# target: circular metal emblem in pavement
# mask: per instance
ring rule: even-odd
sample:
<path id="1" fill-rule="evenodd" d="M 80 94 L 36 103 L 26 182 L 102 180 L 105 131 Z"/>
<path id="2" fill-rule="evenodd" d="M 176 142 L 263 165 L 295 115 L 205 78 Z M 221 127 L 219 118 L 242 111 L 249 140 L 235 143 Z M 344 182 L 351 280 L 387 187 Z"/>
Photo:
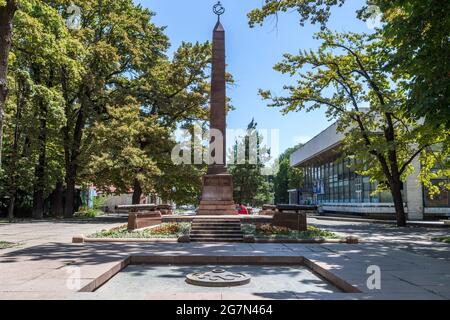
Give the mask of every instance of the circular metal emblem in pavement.
<path id="1" fill-rule="evenodd" d="M 193 285 L 208 287 L 220 287 L 239 286 L 247 284 L 251 281 L 251 277 L 243 273 L 228 272 L 228 271 L 221 269 L 215 269 L 209 272 L 197 273 L 191 273 L 186 276 L 186 282 Z"/>

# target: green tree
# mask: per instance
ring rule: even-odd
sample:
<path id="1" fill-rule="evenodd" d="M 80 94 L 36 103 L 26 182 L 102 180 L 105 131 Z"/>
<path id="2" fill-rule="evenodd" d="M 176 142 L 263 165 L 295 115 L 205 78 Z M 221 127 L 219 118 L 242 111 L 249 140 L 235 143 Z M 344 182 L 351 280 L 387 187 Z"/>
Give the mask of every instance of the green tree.
<path id="1" fill-rule="evenodd" d="M 142 106 L 143 116 L 155 117 L 158 123 L 170 132 L 174 132 L 179 127 L 185 127 L 197 121 L 204 121 L 208 118 L 209 86 L 208 68 L 211 60 L 211 47 L 209 43 L 199 44 L 183 43 L 176 51 L 172 60 L 162 59 L 155 67 L 148 70 L 138 82 L 141 87 L 138 91 L 139 100 Z M 178 183 L 178 187 L 170 186 L 164 182 L 177 181 L 177 175 L 182 171 L 171 165 L 171 152 L 176 143 L 172 140 L 145 139 L 140 142 L 141 148 L 153 156 L 163 168 L 165 179 L 159 179 L 156 189 L 160 195 L 165 197 L 171 193 L 181 200 L 180 193 L 182 189 L 189 190 Z M 133 201 L 137 203 L 142 192 L 141 179 L 135 179 Z M 197 168 L 192 167 L 192 171 L 184 171 L 189 178 L 198 173 Z M 170 192 L 174 188 L 180 191 L 176 193 Z M 189 194 L 188 198 L 192 199 L 191 192 Z M 199 177 L 193 180 L 199 182 Z M 184 181 L 180 178 L 179 182 Z"/>
<path id="2" fill-rule="evenodd" d="M 64 67 L 61 71 L 63 77 L 62 81 L 63 93 L 66 101 L 65 112 L 67 119 L 67 123 L 63 130 L 65 157 L 65 182 L 66 186 L 65 201 L 65 216 L 70 217 L 74 212 L 75 185 L 82 169 L 88 166 L 91 136 L 85 134 L 85 130 L 90 127 L 98 119 L 104 117 L 108 106 L 115 105 L 125 97 L 131 95 L 136 96 L 137 92 L 134 86 L 136 79 L 142 77 L 146 70 L 157 64 L 168 47 L 167 37 L 163 33 L 163 29 L 156 26 L 150 21 L 154 14 L 129 0 L 119 0 L 93 1 L 74 1 L 81 9 L 81 30 L 72 30 L 73 34 L 83 45 L 87 53 L 81 57 L 81 62 L 85 67 L 80 77 L 74 80 L 70 72 Z M 66 10 L 69 1 L 60 1 L 60 11 Z"/>
<path id="3" fill-rule="evenodd" d="M 257 124 L 253 119 L 248 126 L 246 134 L 241 141 L 236 141 L 233 147 L 232 160 L 234 161 L 229 161 L 229 172 L 233 175 L 234 193 L 234 199 L 237 203 L 248 204 L 255 206 L 260 206 L 265 203 L 273 203 L 273 187 L 271 177 L 263 174 L 263 170 L 270 157 L 270 151 L 262 145 L 262 139 L 257 130 Z"/>
<path id="4" fill-rule="evenodd" d="M 139 139 L 150 139 L 161 138 L 161 143 L 165 142 L 162 138 L 166 132 L 165 128 L 157 124 L 154 117 L 141 117 L 140 106 L 130 97 L 127 105 L 107 107 L 108 119 L 98 122 L 89 130 L 89 134 L 93 139 L 91 143 L 89 166 L 84 169 L 81 180 L 87 183 L 94 181 L 96 186 L 106 192 L 113 186 L 118 194 L 128 193 L 134 186 L 135 179 L 139 179 L 146 193 L 154 192 L 153 187 L 154 178 L 161 174 L 152 156 L 140 147 Z"/>
<path id="5" fill-rule="evenodd" d="M 377 5 L 383 13 L 384 26 L 379 31 L 392 51 L 386 65 L 387 69 L 392 72 L 397 79 L 402 79 L 408 92 L 408 99 L 405 107 L 409 114 L 420 118 L 424 118 L 427 124 L 439 127 L 450 128 L 450 15 L 450 2 L 435 0 L 371 0 L 368 4 Z M 360 13 L 361 17 L 366 20 L 370 13 L 366 6 Z"/>
<path id="6" fill-rule="evenodd" d="M 12 24 L 15 13 L 17 9 L 17 1 L 13 0 L 0 0 L 0 171 L 2 168 L 2 159 L 3 137 L 4 116 L 8 92 L 8 85 L 7 80 L 8 72 L 9 56 L 12 40 Z"/>
<path id="7" fill-rule="evenodd" d="M 17 191 L 21 189 L 33 193 L 33 217 L 42 219 L 44 212 L 44 201 L 51 192 L 55 182 L 62 173 L 62 146 L 59 132 L 65 120 L 63 111 L 64 101 L 61 91 L 59 73 L 55 72 L 60 66 L 70 66 L 76 64 L 67 54 L 77 48 L 66 29 L 64 20 L 57 11 L 41 1 L 25 0 L 20 2 L 20 7 L 14 18 L 14 25 L 13 48 L 10 59 L 11 98 L 8 104 L 11 120 L 7 124 L 6 136 L 11 139 L 6 139 L 6 151 L 7 158 L 5 162 L 9 174 L 5 179 L 5 194 L 9 196 L 9 218 L 13 219 L 13 212 Z M 34 184 L 30 191 L 30 183 Z"/>
<path id="8" fill-rule="evenodd" d="M 166 196 L 175 189 L 164 182 L 176 182 L 177 198 L 181 199 L 186 186 L 178 182 L 191 180 L 200 182 L 199 171 L 172 166 L 169 162 L 171 147 L 175 144 L 170 134 L 179 126 L 206 117 L 209 92 L 207 71 L 210 61 L 210 44 L 182 44 L 170 61 L 165 54 L 170 44 L 162 29 L 151 22 L 153 13 L 129 0 L 50 1 L 22 0 L 14 20 L 14 44 L 11 53 L 9 78 L 12 90 L 7 106 L 6 147 L 8 169 L 0 174 L 0 194 L 9 199 L 10 214 L 12 218 L 16 193 L 34 194 L 34 217 L 42 217 L 46 200 L 51 199 L 53 215 L 60 214 L 64 206 L 65 217 L 71 217 L 74 211 L 75 185 L 89 185 L 95 181 L 101 186 L 117 186 L 118 190 L 128 190 L 134 187 L 138 196 L 142 190 L 152 190 Z M 67 9 L 73 3 L 81 8 L 80 29 L 66 27 Z M 65 202 L 63 207 L 63 189 L 65 189 Z M 188 195 L 191 199 L 197 187 Z M 1 11 L 6 2 L 1 2 Z M 177 180 L 177 176 L 187 178 Z"/>
<path id="9" fill-rule="evenodd" d="M 360 174 L 370 176 L 372 180 L 380 182 L 379 189 L 388 188 L 393 196 L 397 217 L 397 224 L 403 227 L 406 223 L 406 215 L 404 210 L 402 194 L 402 182 L 407 175 L 411 173 L 411 162 L 418 156 L 434 157 L 426 152 L 433 146 L 446 141 L 449 131 L 436 131 L 404 115 L 404 106 L 407 102 L 405 89 L 383 68 L 388 58 L 384 51 L 384 42 L 376 37 L 351 33 L 338 35 L 325 30 L 316 36 L 322 43 L 317 52 L 304 51 L 297 55 L 286 54 L 284 60 L 274 68 L 280 72 L 299 77 L 297 85 L 285 87 L 289 94 L 285 97 L 275 97 L 268 91 L 261 91 L 263 98 L 272 100 L 271 106 L 282 107 L 284 114 L 294 111 L 305 110 L 309 111 L 326 106 L 328 117 L 338 121 L 338 130 L 345 134 L 344 144 L 346 154 L 353 155 L 360 160 L 356 162 L 357 170 Z"/>
<path id="10" fill-rule="evenodd" d="M 278 20 L 278 14 L 280 13 L 293 11 L 294 8 L 300 16 L 300 25 L 302 26 L 309 21 L 313 24 L 318 23 L 324 28 L 324 27 L 330 16 L 331 10 L 334 6 L 342 6 L 346 0 L 323 0 L 319 1 L 313 0 L 305 0 L 301 1 L 295 0 L 265 0 L 261 8 L 252 10 L 248 15 L 251 28 L 257 24 L 262 25 L 265 20 L 271 16 L 275 16 Z"/>
<path id="11" fill-rule="evenodd" d="M 374 14 L 372 6 L 377 6 L 382 14 L 383 25 L 378 31 L 384 38 L 386 48 L 390 49 L 390 59 L 386 63 L 385 68 L 392 73 L 396 79 L 403 80 L 408 92 L 408 100 L 404 106 L 409 114 L 419 118 L 423 117 L 432 126 L 450 128 L 450 110 L 449 106 L 450 88 L 450 47 L 449 43 L 450 33 L 450 2 L 438 0 L 367 0 L 367 5 L 358 11 L 358 17 L 364 20 L 369 18 Z M 324 28 L 330 16 L 332 8 L 336 6 L 342 6 L 345 0 L 304 1 L 290 0 L 266 0 L 261 8 L 253 10 L 249 13 L 250 25 L 262 24 L 266 18 L 284 12 L 295 10 L 300 14 L 300 24 L 303 25 L 307 22 L 318 23 Z"/>
<path id="12" fill-rule="evenodd" d="M 290 156 L 298 149 L 303 145 L 299 143 L 296 147 L 290 148 L 280 155 L 278 162 L 278 168 L 276 173 L 274 177 L 274 182 L 275 204 L 282 204 L 289 203 L 289 197 L 288 190 L 301 188 L 303 184 L 303 173 L 301 169 L 295 168 L 291 166 L 290 160 Z"/>
<path id="13" fill-rule="evenodd" d="M 91 136 L 98 142 L 92 163 L 91 179 L 96 178 L 96 184 L 107 189 L 113 185 L 117 187 L 116 192 L 127 192 L 133 189 L 133 203 L 139 203 L 142 193 L 156 193 L 168 201 L 173 196 L 180 202 L 192 201 L 197 196 L 192 193 L 201 186 L 199 172 L 194 166 L 191 171 L 187 166 L 178 167 L 171 163 L 171 152 L 176 143 L 171 134 L 180 126 L 187 126 L 190 122 L 207 119 L 209 90 L 207 70 L 210 62 L 211 50 L 209 43 L 198 44 L 183 43 L 175 53 L 171 61 L 165 57 L 161 57 L 157 64 L 148 66 L 139 77 L 129 82 L 130 94 L 136 99 L 131 107 L 123 108 L 118 107 L 108 108 L 108 115 L 94 126 Z M 189 182 L 197 187 L 188 187 Z M 182 190 L 186 191 L 184 199 Z M 119 105 L 127 103 L 121 101 Z"/>

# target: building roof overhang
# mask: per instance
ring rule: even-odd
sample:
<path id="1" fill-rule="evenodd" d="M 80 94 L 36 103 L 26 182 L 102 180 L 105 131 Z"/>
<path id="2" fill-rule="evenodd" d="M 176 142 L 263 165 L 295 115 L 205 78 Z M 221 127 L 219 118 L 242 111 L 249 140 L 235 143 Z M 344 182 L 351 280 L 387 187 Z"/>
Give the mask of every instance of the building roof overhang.
<path id="1" fill-rule="evenodd" d="M 298 167 L 306 166 L 311 163 L 316 163 L 325 161 L 330 158 L 334 157 L 338 154 L 338 150 L 342 143 L 344 137 L 343 133 L 337 131 L 337 123 L 335 123 L 316 136 L 292 154 L 290 160 L 291 166 Z"/>

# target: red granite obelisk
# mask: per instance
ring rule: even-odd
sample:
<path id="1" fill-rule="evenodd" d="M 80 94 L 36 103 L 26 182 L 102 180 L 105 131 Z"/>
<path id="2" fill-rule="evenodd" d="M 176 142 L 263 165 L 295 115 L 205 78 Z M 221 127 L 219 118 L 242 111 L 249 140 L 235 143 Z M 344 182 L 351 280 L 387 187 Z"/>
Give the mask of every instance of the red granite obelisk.
<path id="1" fill-rule="evenodd" d="M 219 18 L 213 32 L 212 70 L 211 85 L 210 129 L 212 130 L 212 135 L 210 138 L 210 154 L 212 150 L 212 159 L 216 161 L 210 161 L 207 174 L 203 178 L 203 184 L 202 197 L 197 215 L 230 215 L 236 213 L 233 197 L 233 182 L 232 175 L 228 174 L 226 166 L 226 94 L 225 31 L 220 21 L 220 13 Z M 215 133 L 221 135 L 220 139 L 214 135 Z"/>

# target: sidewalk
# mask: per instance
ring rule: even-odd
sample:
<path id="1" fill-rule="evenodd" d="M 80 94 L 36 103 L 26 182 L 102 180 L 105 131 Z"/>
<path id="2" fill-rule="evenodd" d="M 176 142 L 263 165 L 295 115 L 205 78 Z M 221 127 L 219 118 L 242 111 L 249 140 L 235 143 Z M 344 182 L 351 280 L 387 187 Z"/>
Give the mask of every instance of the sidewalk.
<path id="1" fill-rule="evenodd" d="M 95 218 L 83 220 L 79 219 L 63 220 L 32 220 L 9 224 L 0 224 L 0 241 L 11 242 L 18 245 L 8 249 L 0 250 L 0 256 L 6 253 L 34 246 L 53 242 L 66 243 L 71 243 L 73 235 L 80 234 L 90 234 L 103 229 L 108 229 L 126 223 L 126 218 L 110 216 L 103 216 Z"/>
<path id="2" fill-rule="evenodd" d="M 280 244 L 123 244 L 96 245 L 92 244 L 79 245 L 69 244 L 47 244 L 9 253 L 0 257 L 0 299 L 130 299 L 144 299 L 144 296 L 137 296 L 125 287 L 114 296 L 103 297 L 96 293 L 78 293 L 76 289 L 68 287 L 69 269 L 75 266 L 80 267 L 81 288 L 119 264 L 130 255 L 160 256 L 269 256 L 303 256 L 320 264 L 336 275 L 359 289 L 362 293 L 347 294 L 338 293 L 322 295 L 307 294 L 299 295 L 294 292 L 253 292 L 253 299 L 259 299 L 269 295 L 284 299 L 297 299 L 301 298 L 330 299 L 450 299 L 450 263 L 372 243 L 357 245 L 336 244 L 322 245 Z M 380 266 L 381 272 L 381 290 L 369 290 L 366 285 L 368 277 L 367 268 L 372 265 Z M 182 297 L 197 298 L 188 292 L 178 293 L 164 292 L 166 297 L 175 294 Z"/>
<path id="3" fill-rule="evenodd" d="M 355 245 L 339 244 L 216 244 L 196 243 L 184 244 L 142 243 L 74 244 L 70 242 L 72 235 L 82 233 L 87 234 L 103 229 L 122 224 L 122 220 L 97 219 L 89 221 L 51 221 L 0 225 L 0 240 L 24 243 L 19 247 L 0 251 L 0 299 L 101 299 L 105 298 L 118 299 L 144 299 L 152 296 L 135 294 L 126 288 L 114 296 L 102 296 L 98 293 L 79 293 L 72 285 L 69 277 L 75 270 L 79 270 L 81 287 L 110 272 L 112 268 L 117 267 L 130 256 L 195 256 L 212 257 L 216 256 L 305 257 L 318 263 L 331 272 L 359 289 L 362 293 L 349 294 L 345 293 L 310 294 L 290 292 L 254 292 L 251 296 L 241 295 L 246 299 L 261 299 L 267 297 L 277 297 L 281 299 L 450 299 L 450 245 L 432 242 L 428 238 L 449 233 L 448 229 L 398 228 L 391 225 L 309 219 L 310 224 L 342 234 L 352 234 L 362 238 L 363 243 Z M 372 265 L 379 266 L 381 270 L 381 290 L 368 290 L 367 285 L 368 274 L 366 269 Z M 212 297 L 186 293 L 166 292 L 159 295 L 153 295 L 153 298 L 185 298 L 196 299 Z M 230 296 L 224 292 L 214 298 L 225 299 Z"/>

